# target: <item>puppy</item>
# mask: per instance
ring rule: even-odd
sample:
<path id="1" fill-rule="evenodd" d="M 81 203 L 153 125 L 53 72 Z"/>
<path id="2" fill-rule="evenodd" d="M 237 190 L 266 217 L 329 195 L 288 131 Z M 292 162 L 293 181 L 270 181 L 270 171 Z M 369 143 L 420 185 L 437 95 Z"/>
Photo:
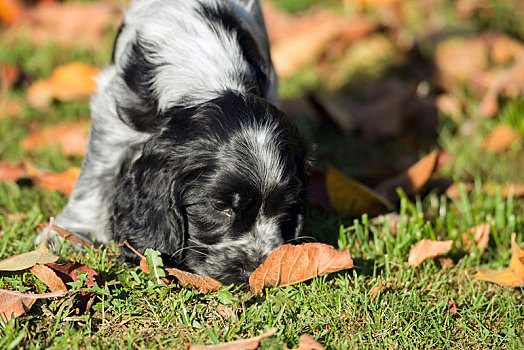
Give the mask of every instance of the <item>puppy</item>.
<path id="1" fill-rule="evenodd" d="M 259 3 L 255 0 L 135 0 L 127 12 L 114 44 L 112 63 L 98 78 L 98 90 L 90 102 L 93 122 L 88 141 L 88 149 L 77 184 L 63 212 L 57 217 L 56 224 L 81 236 L 103 243 L 113 237 L 118 243 L 126 240 L 142 254 L 148 247 L 160 251 L 166 265 L 181 267 L 228 284 L 244 284 L 253 270 L 266 259 L 270 252 L 286 242 L 298 237 L 303 228 L 306 204 L 307 165 L 306 145 L 293 122 L 277 108 L 277 80 L 270 56 L 268 39 Z M 139 261 L 135 254 L 123 247 L 122 254 L 126 260 Z"/>

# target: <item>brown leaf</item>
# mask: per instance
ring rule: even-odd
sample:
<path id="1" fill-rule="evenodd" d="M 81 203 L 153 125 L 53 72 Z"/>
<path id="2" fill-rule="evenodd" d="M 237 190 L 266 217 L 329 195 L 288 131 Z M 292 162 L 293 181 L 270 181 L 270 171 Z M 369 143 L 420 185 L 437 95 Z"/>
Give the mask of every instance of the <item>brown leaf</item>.
<path id="1" fill-rule="evenodd" d="M 0 88 L 5 88 L 9 91 L 15 83 L 19 80 L 21 74 L 19 69 L 14 65 L 8 63 L 4 63 L 0 65 Z M 1 0 L 0 1 L 0 8 L 1 6 Z"/>
<path id="2" fill-rule="evenodd" d="M 454 266 L 454 263 L 452 259 L 450 258 L 439 258 L 438 260 L 442 268 L 450 268 Z"/>
<path id="3" fill-rule="evenodd" d="M 408 196 L 412 196 L 420 192 L 423 187 L 431 177 L 436 167 L 439 153 L 437 150 L 434 150 L 402 173 L 377 185 L 375 189 L 381 195 L 390 200 L 394 200 L 397 198 L 396 189 L 400 186 Z"/>
<path id="4" fill-rule="evenodd" d="M 32 178 L 36 184 L 48 190 L 56 190 L 68 195 L 72 193 L 78 177 L 80 175 L 81 169 L 76 167 L 71 168 L 63 172 L 59 173 L 45 173 L 38 170 L 27 163 L 26 162 L 25 167 L 27 172 Z"/>
<path id="5" fill-rule="evenodd" d="M 384 198 L 365 186 L 347 177 L 340 171 L 334 167 L 328 166 L 326 177 L 326 187 L 329 199 L 333 207 L 337 212 L 354 217 L 360 216 L 365 213 L 372 217 L 377 215 L 392 207 L 391 204 Z"/>
<path id="6" fill-rule="evenodd" d="M 204 293 L 204 294 L 220 289 L 223 284 L 209 277 L 201 276 L 173 268 L 166 268 L 164 269 L 168 276 L 172 276 L 176 278 L 181 284 L 185 286 L 189 285 L 194 286 L 198 289 L 200 293 Z"/>
<path id="7" fill-rule="evenodd" d="M 15 318 L 23 314 L 29 310 L 37 299 L 43 298 L 47 298 L 56 297 L 64 294 L 63 290 L 51 293 L 43 294 L 27 294 L 8 290 L 0 289 L 0 313 L 4 322 L 8 322 L 13 316 Z"/>
<path id="8" fill-rule="evenodd" d="M 418 266 L 428 258 L 436 257 L 447 253 L 451 248 L 453 244 L 453 240 L 443 241 L 436 241 L 424 239 L 415 244 L 415 246 L 410 250 L 408 261 L 410 266 Z"/>
<path id="9" fill-rule="evenodd" d="M 26 269 L 31 267 L 39 263 L 40 264 L 50 263 L 55 261 L 60 258 L 49 252 L 45 245 L 47 241 L 49 234 L 50 230 L 48 230 L 46 235 L 39 248 L 33 251 L 21 254 L 15 255 L 1 261 L 0 262 L 0 271 L 18 271 Z M 53 220 L 52 218 L 49 225 L 52 225 Z"/>
<path id="10" fill-rule="evenodd" d="M 33 274 L 47 285 L 52 292 L 61 291 L 66 292 L 67 288 L 63 280 L 58 276 L 54 270 L 47 266 L 43 264 L 37 264 L 30 269 Z"/>
<path id="11" fill-rule="evenodd" d="M 66 155 L 85 155 L 87 144 L 87 137 L 89 129 L 89 125 L 81 121 L 75 121 L 77 122 L 67 123 L 45 127 L 25 137 L 22 141 L 23 148 L 27 151 L 31 151 L 40 149 L 57 147 L 61 148 Z"/>
<path id="12" fill-rule="evenodd" d="M 482 190 L 486 193 L 493 195 L 495 195 L 500 191 L 501 196 L 505 198 L 509 197 L 511 193 L 511 195 L 516 198 L 524 196 L 524 184 L 511 184 L 503 186 L 498 184 L 487 183 L 482 186 Z M 459 188 L 456 184 L 452 184 L 447 188 L 445 193 L 448 197 L 452 198 L 456 198 L 460 197 L 460 193 Z M 475 186 L 471 183 L 462 183 L 467 193 L 474 190 Z"/>
<path id="13" fill-rule="evenodd" d="M 79 237 L 74 234 L 55 225 L 54 225 L 52 229 L 56 231 L 60 237 L 74 244 L 80 245 L 91 248 L 96 250 L 93 245 L 89 242 Z"/>
<path id="14" fill-rule="evenodd" d="M 192 344 L 189 349 L 192 350 L 253 350 L 258 348 L 260 341 L 264 338 L 269 337 L 273 335 L 277 332 L 277 328 L 272 328 L 267 332 L 261 335 L 247 339 L 239 340 L 221 344 L 215 345 L 207 345 L 209 346 L 201 345 L 196 345 Z"/>
<path id="15" fill-rule="evenodd" d="M 379 291 L 386 291 L 387 288 L 385 287 L 386 286 L 381 285 L 377 286 L 371 289 L 370 294 L 371 296 L 375 296 L 377 295 Z"/>
<path id="16" fill-rule="evenodd" d="M 311 336 L 308 334 L 302 334 L 299 340 L 299 347 L 291 350 L 324 350 L 325 348 Z"/>
<path id="17" fill-rule="evenodd" d="M 14 182 L 26 174 L 25 169 L 21 166 L 14 166 L 10 164 L 0 163 L 0 181 L 3 181 Z"/>
<path id="18" fill-rule="evenodd" d="M 449 311 L 450 313 L 455 314 L 459 311 L 457 309 L 456 302 L 454 300 L 450 300 L 448 301 Z"/>
<path id="19" fill-rule="evenodd" d="M 472 227 L 469 231 L 464 233 L 462 237 L 464 245 L 467 250 L 472 251 L 476 245 L 480 251 L 483 251 L 487 246 L 489 242 L 490 232 L 490 223 L 485 223 Z M 471 237 L 473 237 L 474 243 L 472 242 Z"/>
<path id="20" fill-rule="evenodd" d="M 28 34 L 32 44 L 39 46 L 43 45 L 49 42 L 55 42 L 63 46 L 82 45 L 92 47 L 98 47 L 104 39 L 104 35 L 110 27 L 118 26 L 121 21 L 121 15 L 120 11 L 116 5 L 105 2 L 82 3 L 80 2 L 58 2 L 55 3 L 39 5 L 26 11 L 24 18 L 22 19 L 6 33 L 7 38 L 13 41 L 20 37 L 21 34 Z"/>
<path id="21" fill-rule="evenodd" d="M 509 267 L 499 271 L 487 268 L 477 268 L 478 273 L 474 276 L 475 279 L 484 280 L 504 286 L 515 287 L 524 286 L 524 251 L 516 244 L 516 235 L 514 232 L 511 236 L 511 246 L 512 254 Z"/>
<path id="22" fill-rule="evenodd" d="M 353 267 L 353 261 L 347 248 L 344 252 L 339 252 L 329 245 L 318 243 L 304 243 L 298 246 L 289 244 L 285 244 L 272 252 L 263 264 L 260 265 L 252 274 L 249 279 L 250 290 L 254 293 L 260 293 L 266 287 L 282 287 L 291 285 L 333 272 Z"/>
<path id="23" fill-rule="evenodd" d="M 484 142 L 483 148 L 487 151 L 500 152 L 506 151 L 508 149 L 516 142 L 520 140 L 521 138 L 520 134 L 514 129 L 510 126 L 505 124 L 499 124 L 490 134 Z"/>
<path id="24" fill-rule="evenodd" d="M 446 93 L 438 96 L 435 102 L 437 107 L 440 112 L 451 117 L 454 121 L 459 122 L 464 115 L 461 102 L 456 96 L 450 93 Z"/>

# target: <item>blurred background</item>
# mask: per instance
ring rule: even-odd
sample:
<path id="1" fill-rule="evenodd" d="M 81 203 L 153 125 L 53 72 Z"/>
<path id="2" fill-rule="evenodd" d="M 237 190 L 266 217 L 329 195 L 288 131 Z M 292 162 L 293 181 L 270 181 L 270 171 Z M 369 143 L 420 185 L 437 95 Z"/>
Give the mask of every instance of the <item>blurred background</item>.
<path id="1" fill-rule="evenodd" d="M 325 173 L 328 165 L 337 168 L 354 181 L 376 190 L 394 205 L 398 202 L 396 186 L 384 190 L 388 181 L 404 176 L 404 182 L 394 182 L 411 198 L 446 193 L 451 197 L 459 195 L 457 184 L 466 192 L 476 188 L 500 188 L 503 196 L 510 191 L 517 197 L 524 194 L 524 154 L 521 149 L 524 130 L 524 20 L 524 1 L 514 0 L 264 0 L 262 5 L 272 46 L 272 55 L 280 80 L 281 108 L 297 120 L 300 128 L 313 145 L 311 191 L 313 232 L 321 232 L 327 226 L 332 234 L 341 217 L 331 215 L 334 209 L 347 218 L 357 217 L 368 211 L 364 206 L 346 212 L 328 198 Z M 127 1 L 0 0 L 0 179 L 5 182 L 16 182 L 27 203 L 38 202 L 43 217 L 59 212 L 74 184 L 83 155 L 90 121 L 88 96 L 97 87 L 91 78 L 110 61 L 113 41 Z M 413 174 L 413 164 L 434 150 L 439 156 L 420 174 Z M 14 214 L 13 206 L 0 209 L 5 214 Z"/>

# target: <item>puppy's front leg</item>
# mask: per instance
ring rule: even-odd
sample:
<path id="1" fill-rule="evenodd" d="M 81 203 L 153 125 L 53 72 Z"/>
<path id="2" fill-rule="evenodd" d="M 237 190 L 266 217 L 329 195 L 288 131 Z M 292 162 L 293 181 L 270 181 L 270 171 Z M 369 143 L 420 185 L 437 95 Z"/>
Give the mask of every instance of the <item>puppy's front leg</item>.
<path id="1" fill-rule="evenodd" d="M 88 140 L 87 153 L 83 161 L 81 174 L 64 210 L 55 220 L 55 224 L 84 238 L 101 243 L 105 243 L 111 238 L 110 221 L 111 210 L 115 194 L 116 183 L 121 175 L 140 151 L 143 143 L 150 134 L 138 132 L 125 124 L 119 119 L 116 110 L 115 96 L 116 73 L 114 67 L 109 67 L 98 78 L 98 91 L 91 99 L 91 109 L 93 121 Z M 42 240 L 43 232 L 37 237 L 36 242 Z"/>

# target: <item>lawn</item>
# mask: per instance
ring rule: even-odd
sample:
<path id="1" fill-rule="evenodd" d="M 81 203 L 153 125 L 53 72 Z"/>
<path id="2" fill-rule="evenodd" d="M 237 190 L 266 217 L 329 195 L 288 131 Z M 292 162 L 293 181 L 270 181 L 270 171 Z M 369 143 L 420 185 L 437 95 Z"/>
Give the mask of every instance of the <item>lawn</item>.
<path id="1" fill-rule="evenodd" d="M 304 241 L 329 243 L 341 251 L 349 247 L 356 267 L 287 287 L 267 289 L 255 296 L 241 288 L 229 286 L 207 294 L 179 284 L 160 285 L 137 267 L 121 263 L 113 254 L 119 252 L 114 242 L 103 248 L 74 250 L 68 242 L 58 250 L 59 262 L 77 261 L 100 273 L 102 287 L 89 287 L 81 278 L 64 297 L 38 300 L 28 312 L 8 322 L 0 320 L 0 349 L 25 348 L 184 348 L 190 344 L 214 344 L 256 336 L 275 326 L 277 335 L 261 340 L 260 349 L 296 348 L 301 334 L 308 333 L 328 349 L 371 348 L 524 348 L 524 288 L 501 286 L 474 278 L 478 267 L 507 268 L 511 257 L 510 237 L 515 231 L 517 243 L 524 248 L 524 195 L 484 189 L 486 184 L 524 184 L 524 79 L 517 74 L 495 97 L 498 106 L 487 116 L 485 94 L 494 83 L 490 76 L 518 64 L 519 57 L 504 60 L 492 50 L 488 59 L 482 60 L 472 53 L 486 34 L 498 33 L 522 46 L 524 37 L 523 8 L 518 1 L 406 1 L 401 3 L 381 1 L 313 1 L 275 0 L 267 19 L 279 15 L 291 22 L 300 16 L 320 26 L 312 13 L 371 20 L 377 27 L 349 43 L 345 36 L 327 39 L 310 60 L 281 79 L 282 108 L 293 117 L 312 144 L 312 185 L 322 186 L 327 165 L 334 165 L 350 177 L 372 188 L 401 172 L 434 149 L 444 149 L 447 159 L 417 193 L 399 189 L 391 215 L 375 218 L 365 214 L 352 217 L 331 209 L 313 190 Z M 48 78 L 55 67 L 77 61 L 101 68 L 109 63 L 115 27 L 105 31 L 96 45 L 35 43 L 28 32 L 7 33 L 10 29 L 4 22 L 0 39 L 0 66 L 15 66 L 22 74 L 9 89 L 2 83 L 0 90 L 0 109 L 8 101 L 19 106 L 15 114 L 0 110 L 0 164 L 27 162 L 47 172 L 60 172 L 81 164 L 82 158 L 52 147 L 26 150 L 21 140 L 42 127 L 80 120 L 89 122 L 89 108 L 86 99 L 54 102 L 38 109 L 27 102 L 27 90 L 36 80 Z M 24 179 L 0 182 L 0 259 L 33 250 L 38 225 L 57 215 L 67 202 L 67 196 Z M 0 273 L 0 288 L 27 293 L 49 293 L 49 288 L 28 270 Z M 428 259 L 414 268 L 407 263 L 410 250 L 420 239 L 453 240 L 452 250 L 440 258 Z M 466 247 L 462 233 L 485 222 L 490 225 L 490 240 L 486 249 Z M 499 150 L 487 147 L 486 140 L 499 125 L 509 125 L 517 137 Z M 86 313 L 75 312 L 81 291 L 95 291 L 98 299 Z M 337 117 L 340 108 L 348 115 L 364 115 L 346 128 Z M 458 183 L 459 194 L 446 195 L 446 186 Z M 275 56 L 279 42 L 293 39 L 293 27 L 288 38 L 274 39 Z M 459 40 L 459 44 L 439 45 L 444 37 Z M 269 35 L 279 34 L 268 20 Z M 408 97 L 396 99 L 399 92 L 407 91 Z M 485 39 L 491 43 L 500 43 L 500 39 Z M 512 50 L 501 44 L 506 54 Z M 391 120 L 399 123 L 386 127 Z"/>

